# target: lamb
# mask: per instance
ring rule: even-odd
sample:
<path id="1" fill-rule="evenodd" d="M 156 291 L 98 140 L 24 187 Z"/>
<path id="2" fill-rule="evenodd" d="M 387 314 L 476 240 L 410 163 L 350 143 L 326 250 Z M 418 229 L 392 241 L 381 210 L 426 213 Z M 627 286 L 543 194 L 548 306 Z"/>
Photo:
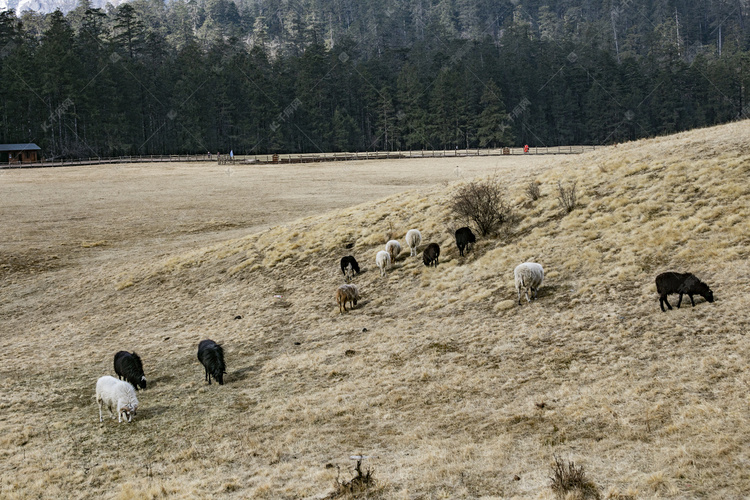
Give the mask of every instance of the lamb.
<path id="1" fill-rule="evenodd" d="M 428 267 L 432 265 L 436 267 L 439 263 L 438 258 L 440 254 L 440 246 L 436 243 L 430 243 L 425 249 L 423 253 L 423 260 L 424 264 Z"/>
<path id="2" fill-rule="evenodd" d="M 144 372 L 142 363 L 140 358 L 135 352 L 131 353 L 124 351 L 118 351 L 114 357 L 114 368 L 119 379 L 124 379 L 134 386 L 137 392 L 138 388 L 146 389 L 147 383 Z"/>
<path id="3" fill-rule="evenodd" d="M 222 346 L 209 339 L 200 341 L 198 349 L 198 358 L 205 370 L 205 380 L 207 380 L 209 385 L 211 384 L 211 375 L 221 385 L 223 385 L 223 376 L 226 372 Z"/>
<path id="4" fill-rule="evenodd" d="M 390 267 L 392 262 L 390 254 L 386 251 L 382 250 L 377 253 L 376 258 L 376 263 L 381 272 L 381 276 L 386 276 L 386 267 Z"/>
<path id="5" fill-rule="evenodd" d="M 350 309 L 357 305 L 357 301 L 360 299 L 358 288 L 352 284 L 343 284 L 335 291 L 335 298 L 339 306 L 340 313 L 347 311 L 346 306 L 347 301 L 351 304 Z"/>
<path id="6" fill-rule="evenodd" d="M 354 256 L 349 255 L 349 256 L 342 257 L 340 264 L 341 270 L 344 274 L 347 281 L 351 281 L 353 277 L 354 273 L 360 274 L 360 268 Z"/>
<path id="7" fill-rule="evenodd" d="M 544 278 L 544 271 L 540 264 L 531 262 L 527 262 L 517 266 L 514 270 L 515 284 L 518 296 L 518 304 L 521 305 L 521 291 L 523 288 L 528 304 L 531 300 L 529 294 L 530 289 L 535 300 L 538 296 L 538 290 L 542 283 Z"/>
<path id="8" fill-rule="evenodd" d="M 417 247 L 421 244 L 422 238 L 420 231 L 416 229 L 410 229 L 406 234 L 405 239 L 407 246 L 409 246 L 411 250 L 410 256 L 417 256 Z"/>
<path id="9" fill-rule="evenodd" d="M 386 243 L 385 250 L 390 254 L 392 262 L 395 262 L 396 258 L 401 252 L 401 246 L 399 242 L 395 240 L 391 240 Z"/>
<path id="10" fill-rule="evenodd" d="M 123 422 L 123 414 L 127 422 L 131 422 L 133 416 L 135 416 L 139 404 L 136 395 L 134 387 L 129 382 L 119 380 L 111 376 L 103 376 L 98 379 L 96 386 L 96 399 L 99 406 L 100 423 L 103 421 L 102 412 L 102 406 L 106 405 L 110 412 L 112 418 L 114 418 L 114 410 L 116 409 L 118 417 L 118 422 Z"/>
<path id="11" fill-rule="evenodd" d="M 692 295 L 701 295 L 707 302 L 712 303 L 714 302 L 713 292 L 708 285 L 700 280 L 691 273 L 666 272 L 658 275 L 655 280 L 661 309 L 665 313 L 664 303 L 670 311 L 672 308 L 667 299 L 668 294 L 679 294 L 677 308 L 680 308 L 681 302 L 684 294 L 688 295 L 691 301 L 692 307 L 696 306 Z"/>
<path id="12" fill-rule="evenodd" d="M 475 236 L 469 227 L 463 227 L 456 230 L 455 235 L 456 243 L 460 253 L 460 256 L 464 256 L 464 249 L 468 247 L 477 241 Z"/>

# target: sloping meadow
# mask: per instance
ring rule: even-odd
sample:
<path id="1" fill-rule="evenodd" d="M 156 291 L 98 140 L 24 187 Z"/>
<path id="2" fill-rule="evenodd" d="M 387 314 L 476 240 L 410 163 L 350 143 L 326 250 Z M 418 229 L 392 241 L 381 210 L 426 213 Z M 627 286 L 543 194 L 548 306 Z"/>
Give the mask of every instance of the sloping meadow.
<path id="1" fill-rule="evenodd" d="M 462 225 L 449 211 L 450 196 L 461 182 L 402 193 L 380 201 L 301 220 L 240 239 L 127 269 L 106 284 L 112 293 L 91 308 L 109 311 L 93 322 L 130 333 L 156 383 L 140 396 L 142 408 L 130 426 L 94 422 L 95 404 L 82 397 L 49 427 L 13 422 L 3 452 L 16 472 L 15 486 L 4 479 L 3 494 L 12 499 L 34 489 L 42 496 L 74 487 L 80 496 L 155 497 L 324 498 L 352 477 L 353 455 L 363 455 L 375 481 L 369 498 L 553 498 L 550 478 L 555 455 L 579 464 L 604 498 L 738 497 L 750 490 L 750 426 L 748 422 L 748 330 L 750 173 L 750 123 L 744 122 L 613 147 L 500 179 L 517 218 L 513 226 L 479 240 L 465 257 L 459 257 L 451 232 Z M 716 300 L 712 305 L 698 297 L 667 313 L 660 312 L 653 277 L 666 270 L 691 271 L 712 287 Z M 193 350 L 202 337 L 224 344 L 228 371 L 224 386 L 205 386 Z M 340 314 L 332 294 L 343 281 L 337 260 L 350 253 L 357 258 L 364 272 L 353 279 L 363 298 L 351 312 Z M 546 275 L 537 301 L 519 306 L 513 282 L 513 267 L 526 260 L 543 264 Z M 413 227 L 422 231 L 422 249 L 432 241 L 441 245 L 440 266 L 428 269 L 405 246 L 404 234 Z M 375 255 L 393 237 L 405 248 L 384 279 L 375 266 Z M 557 198 L 558 180 L 565 188 L 575 183 L 579 203 L 570 214 L 561 210 Z M 90 355 L 115 348 L 118 338 L 100 338 Z M 539 181 L 542 197 L 532 202 L 525 191 L 530 182 Z M 34 374 L 36 385 L 54 387 L 53 376 Z M 71 392 L 90 390 L 87 382 L 74 382 Z M 5 381 L 3 389 L 19 391 L 19 384 Z M 24 405 L 15 401 L 6 405 L 19 413 Z"/>

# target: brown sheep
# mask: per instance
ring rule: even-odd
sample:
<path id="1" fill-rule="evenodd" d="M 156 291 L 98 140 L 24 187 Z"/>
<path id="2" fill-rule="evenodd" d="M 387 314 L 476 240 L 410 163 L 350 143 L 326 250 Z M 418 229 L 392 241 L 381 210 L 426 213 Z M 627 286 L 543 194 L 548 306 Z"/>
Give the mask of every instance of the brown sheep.
<path id="1" fill-rule="evenodd" d="M 346 306 L 347 301 L 351 304 L 350 309 L 357 305 L 357 302 L 360 298 L 357 286 L 352 284 L 343 284 L 335 291 L 335 298 L 339 306 L 340 313 L 347 311 Z"/>

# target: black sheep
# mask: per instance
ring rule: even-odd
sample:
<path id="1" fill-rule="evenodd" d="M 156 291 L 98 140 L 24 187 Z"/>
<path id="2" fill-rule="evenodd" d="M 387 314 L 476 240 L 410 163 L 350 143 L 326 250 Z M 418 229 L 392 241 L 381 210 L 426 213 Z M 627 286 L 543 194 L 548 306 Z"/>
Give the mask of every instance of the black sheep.
<path id="1" fill-rule="evenodd" d="M 146 390 L 147 384 L 141 359 L 135 352 L 131 353 L 126 351 L 119 351 L 114 356 L 114 368 L 118 378 L 123 379 L 130 383 L 137 391 L 139 387 Z"/>
<path id="2" fill-rule="evenodd" d="M 211 376 L 218 381 L 220 385 L 223 385 L 223 374 L 226 372 L 222 346 L 209 339 L 200 341 L 197 355 L 199 360 L 205 369 L 205 379 L 211 385 Z"/>
<path id="3" fill-rule="evenodd" d="M 706 301 L 710 303 L 714 302 L 713 292 L 708 285 L 699 280 L 696 276 L 691 273 L 664 272 L 656 277 L 656 287 L 659 294 L 660 308 L 665 313 L 664 303 L 671 310 L 672 308 L 667 299 L 668 294 L 679 294 L 679 299 L 676 308 L 680 308 L 681 302 L 684 294 L 688 295 L 691 301 L 692 307 L 696 306 L 692 295 L 701 295 Z"/>
<path id="4" fill-rule="evenodd" d="M 360 268 L 354 256 L 349 255 L 349 256 L 342 257 L 340 264 L 341 270 L 345 276 L 347 280 L 351 280 L 353 273 L 360 274 Z"/>
<path id="5" fill-rule="evenodd" d="M 464 249 L 477 241 L 475 236 L 469 227 L 463 227 L 456 230 L 455 235 L 456 243 L 460 253 L 460 256 L 464 256 Z"/>
<path id="6" fill-rule="evenodd" d="M 423 253 L 423 260 L 424 264 L 428 267 L 432 265 L 436 267 L 438 264 L 438 258 L 440 254 L 440 246 L 436 243 L 430 243 L 425 249 Z"/>

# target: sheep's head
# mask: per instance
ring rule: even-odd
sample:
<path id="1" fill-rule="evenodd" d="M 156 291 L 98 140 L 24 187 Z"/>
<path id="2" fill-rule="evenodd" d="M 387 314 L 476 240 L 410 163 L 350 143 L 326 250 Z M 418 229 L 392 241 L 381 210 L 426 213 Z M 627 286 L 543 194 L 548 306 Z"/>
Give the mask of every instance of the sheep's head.
<path id="1" fill-rule="evenodd" d="M 124 416 L 127 420 L 127 422 L 132 422 L 132 417 L 136 415 L 138 405 L 129 403 L 121 407 L 120 411 Z"/>
<path id="2" fill-rule="evenodd" d="M 147 382 L 145 376 L 142 376 L 141 379 L 138 384 L 139 385 L 141 389 L 146 389 L 147 385 Z"/>

